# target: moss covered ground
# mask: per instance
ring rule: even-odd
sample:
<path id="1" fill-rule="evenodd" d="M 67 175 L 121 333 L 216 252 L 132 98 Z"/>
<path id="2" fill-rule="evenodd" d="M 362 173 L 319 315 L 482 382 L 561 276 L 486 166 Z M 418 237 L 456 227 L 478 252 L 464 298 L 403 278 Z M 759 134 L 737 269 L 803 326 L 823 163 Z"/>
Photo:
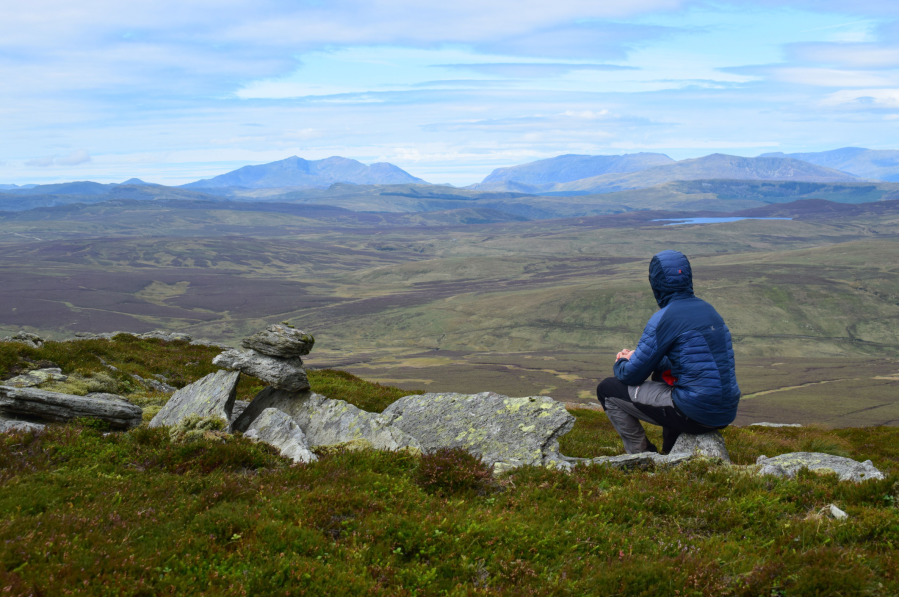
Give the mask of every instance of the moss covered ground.
<path id="1" fill-rule="evenodd" d="M 173 444 L 166 430 L 141 428 L 107 435 L 95 423 L 89 421 L 49 428 L 45 433 L 0 435 L 0 595 L 838 595 L 896 595 L 899 591 L 899 431 L 894 427 L 829 430 L 814 427 L 797 429 L 731 428 L 724 432 L 732 458 L 739 464 L 750 464 L 759 456 L 809 449 L 874 461 L 889 477 L 860 484 L 840 483 L 832 476 L 803 473 L 793 480 L 758 477 L 710 462 L 694 462 L 678 469 L 623 472 L 602 467 L 579 467 L 571 474 L 534 468 L 520 469 L 495 480 L 485 479 L 469 459 L 444 453 L 437 461 L 401 453 L 341 452 L 325 455 L 316 464 L 292 466 L 271 449 L 238 436 Z M 176 385 L 190 383 L 210 371 L 215 349 L 121 337 L 117 340 L 50 344 L 41 350 L 0 343 L 0 377 L 41 360 L 57 362 L 66 373 L 110 372 L 98 357 L 120 370 L 112 373 L 126 395 L 151 400 L 123 374 L 164 374 Z M 405 392 L 364 382 L 345 373 L 310 371 L 314 390 L 376 411 Z M 576 457 L 620 453 L 620 443 L 604 414 L 579 409 L 574 430 L 562 438 L 562 452 Z M 848 512 L 849 520 L 835 521 L 821 512 L 831 502 Z M 250 397 L 259 381 L 246 378 L 239 392 Z"/>

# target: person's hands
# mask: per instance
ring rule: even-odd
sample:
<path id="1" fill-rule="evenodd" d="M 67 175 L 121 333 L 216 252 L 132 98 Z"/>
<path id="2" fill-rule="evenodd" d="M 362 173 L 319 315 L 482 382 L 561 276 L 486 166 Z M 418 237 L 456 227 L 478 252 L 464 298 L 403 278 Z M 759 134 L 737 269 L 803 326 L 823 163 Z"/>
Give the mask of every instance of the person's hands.
<path id="1" fill-rule="evenodd" d="M 621 350 L 616 356 L 616 361 L 623 358 L 623 359 L 628 360 L 629 360 L 632 355 L 634 351 L 632 350 L 626 349 Z"/>

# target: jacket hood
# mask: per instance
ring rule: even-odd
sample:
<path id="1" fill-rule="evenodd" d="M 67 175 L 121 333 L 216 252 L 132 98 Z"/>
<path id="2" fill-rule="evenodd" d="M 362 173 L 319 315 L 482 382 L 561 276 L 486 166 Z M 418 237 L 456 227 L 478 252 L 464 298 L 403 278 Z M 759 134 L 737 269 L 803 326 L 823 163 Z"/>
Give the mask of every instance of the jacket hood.
<path id="1" fill-rule="evenodd" d="M 649 268 L 649 280 L 658 305 L 661 309 L 676 298 L 689 298 L 694 296 L 691 266 L 686 256 L 678 251 L 668 250 L 659 253 L 652 258 Z"/>

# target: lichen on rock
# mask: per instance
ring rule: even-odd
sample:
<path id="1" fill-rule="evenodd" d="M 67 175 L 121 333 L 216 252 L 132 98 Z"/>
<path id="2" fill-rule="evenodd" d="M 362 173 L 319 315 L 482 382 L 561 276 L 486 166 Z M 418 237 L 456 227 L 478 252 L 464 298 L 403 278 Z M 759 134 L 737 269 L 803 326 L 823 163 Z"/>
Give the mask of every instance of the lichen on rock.
<path id="1" fill-rule="evenodd" d="M 575 419 L 561 404 L 546 396 L 512 397 L 487 392 L 476 394 L 439 393 L 405 396 L 392 404 L 381 414 L 385 421 L 416 438 L 426 453 L 439 448 L 461 448 L 478 456 L 496 472 L 531 465 L 571 469 L 571 462 L 559 453 L 558 438 L 572 429 Z"/>
<path id="2" fill-rule="evenodd" d="M 793 452 L 770 458 L 763 455 L 757 459 L 756 464 L 760 466 L 759 474 L 793 478 L 799 470 L 804 469 L 820 473 L 836 473 L 841 481 L 850 481 L 859 482 L 874 479 L 884 479 L 884 474 L 874 466 L 871 461 L 859 462 L 852 459 L 824 453 L 808 452 Z"/>

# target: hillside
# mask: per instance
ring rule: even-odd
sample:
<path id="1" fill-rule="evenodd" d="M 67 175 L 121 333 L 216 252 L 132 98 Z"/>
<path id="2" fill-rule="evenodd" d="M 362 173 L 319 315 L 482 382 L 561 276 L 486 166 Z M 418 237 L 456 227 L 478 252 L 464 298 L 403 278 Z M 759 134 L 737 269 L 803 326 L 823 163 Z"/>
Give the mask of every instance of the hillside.
<path id="1" fill-rule="evenodd" d="M 673 163 L 672 159 L 662 154 L 648 153 L 619 155 L 564 155 L 520 165 L 496 169 L 479 184 L 468 187 L 473 189 L 488 190 L 492 183 L 511 181 L 532 185 L 537 185 L 568 182 L 611 173 L 623 173 L 639 171 L 648 167 Z"/>
<path id="2" fill-rule="evenodd" d="M 763 154 L 759 157 L 787 157 L 796 159 L 846 172 L 866 179 L 899 182 L 899 150 L 874 150 L 863 148 L 847 147 L 830 151 L 786 154 L 779 152 Z"/>
<path id="3" fill-rule="evenodd" d="M 815 596 L 830 594 L 888 596 L 899 592 L 897 576 L 899 432 L 896 427 L 850 429 L 731 427 L 722 432 L 735 467 L 700 459 L 679 467 L 644 465 L 626 471 L 606 466 L 578 466 L 571 473 L 527 466 L 491 479 L 476 459 L 458 451 L 423 456 L 402 452 L 323 450 L 317 462 L 293 466 L 274 449 L 240 435 L 208 434 L 186 443 L 162 428 L 109 433 L 98 420 L 84 420 L 66 425 L 51 425 L 42 433 L 10 433 L 0 441 L 0 588 L 9 595 L 244 595 L 517 595 L 593 594 L 740 596 L 772 595 Z M 20 344 L 0 344 L 0 378 L 14 367 L 52 360 L 67 374 L 102 374 L 113 364 L 118 371 L 104 377 L 135 403 L 159 406 L 167 395 L 137 390 L 127 377 L 161 375 L 180 388 L 211 372 L 214 348 L 120 336 L 112 340 L 86 340 L 28 348 Z M 809 450 L 874 462 L 888 477 L 859 483 L 839 482 L 836 476 L 803 471 L 791 479 L 751 474 L 757 457 Z M 338 371 L 309 371 L 312 390 L 377 412 L 407 392 L 369 383 Z M 574 409 L 575 427 L 559 440 L 564 453 L 583 458 L 620 454 L 621 444 L 604 413 Z M 262 384 L 247 376 L 238 385 L 238 397 L 250 397 Z M 849 515 L 838 521 L 829 512 L 832 503 Z M 660 442 L 660 429 L 649 425 L 650 439 Z"/>
<path id="4" fill-rule="evenodd" d="M 335 156 L 326 159 L 309 161 L 295 156 L 286 159 L 262 165 L 246 166 L 225 174 L 183 185 L 182 188 L 216 188 L 235 187 L 258 188 L 283 187 L 327 187 L 334 183 L 371 184 L 380 184 L 427 183 L 388 163 L 377 163 L 367 166 L 355 160 Z"/>

